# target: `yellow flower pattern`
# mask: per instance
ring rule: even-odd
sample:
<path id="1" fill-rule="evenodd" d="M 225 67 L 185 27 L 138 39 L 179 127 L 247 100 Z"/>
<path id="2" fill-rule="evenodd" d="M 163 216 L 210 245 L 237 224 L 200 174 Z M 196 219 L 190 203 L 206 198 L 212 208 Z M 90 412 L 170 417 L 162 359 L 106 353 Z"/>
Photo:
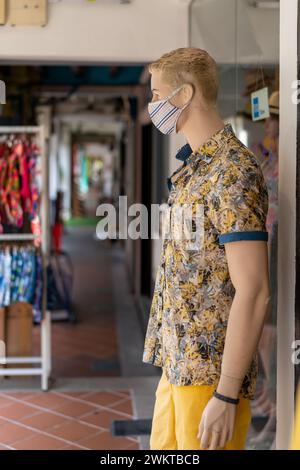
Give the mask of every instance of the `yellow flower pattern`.
<path id="1" fill-rule="evenodd" d="M 211 137 L 200 147 L 189 155 L 185 161 L 173 174 L 170 179 L 172 185 L 169 195 L 168 202 L 171 212 L 176 205 L 188 204 L 194 208 L 198 204 L 204 205 L 203 222 L 204 234 L 203 241 L 197 248 L 189 249 L 188 240 L 169 237 L 163 239 L 160 263 L 158 267 L 143 352 L 143 362 L 163 367 L 170 383 L 178 385 L 192 385 L 213 384 L 217 385 L 220 375 L 227 324 L 235 289 L 230 279 L 225 252 L 224 243 L 245 239 L 259 239 L 268 241 L 268 233 L 265 226 L 268 209 L 268 192 L 258 159 L 236 136 L 229 122 Z M 242 384 L 241 393 L 245 398 L 253 399 L 257 380 L 258 358 L 256 351 Z"/>

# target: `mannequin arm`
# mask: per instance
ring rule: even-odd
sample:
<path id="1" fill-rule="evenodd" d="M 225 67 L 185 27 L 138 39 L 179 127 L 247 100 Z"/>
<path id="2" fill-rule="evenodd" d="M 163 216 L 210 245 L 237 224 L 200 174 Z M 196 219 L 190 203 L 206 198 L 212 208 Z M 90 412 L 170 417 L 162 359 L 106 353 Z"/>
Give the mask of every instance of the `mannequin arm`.
<path id="1" fill-rule="evenodd" d="M 218 386 L 217 392 L 237 398 L 241 385 L 258 345 L 262 331 L 270 297 L 269 282 L 267 242 L 263 241 L 242 241 L 226 243 L 225 248 L 230 276 L 236 291 L 231 307 L 227 328 L 222 364 L 222 374 Z M 230 378 L 231 376 L 240 380 Z"/>
<path id="2" fill-rule="evenodd" d="M 222 362 L 222 373 L 218 384 L 217 391 L 222 394 L 234 398 L 238 397 L 244 377 L 249 367 L 254 354 L 257 348 L 267 311 L 267 305 L 270 298 L 269 286 L 267 242 L 259 240 L 243 240 L 225 243 L 226 254 L 230 276 L 235 289 L 235 295 L 232 303 L 227 327 L 225 344 Z M 203 448 L 215 449 L 219 447 L 224 447 L 227 441 L 232 439 L 233 435 L 236 410 L 236 405 L 225 403 L 213 397 L 207 405 L 202 415 L 197 437 L 201 440 L 201 444 Z"/>

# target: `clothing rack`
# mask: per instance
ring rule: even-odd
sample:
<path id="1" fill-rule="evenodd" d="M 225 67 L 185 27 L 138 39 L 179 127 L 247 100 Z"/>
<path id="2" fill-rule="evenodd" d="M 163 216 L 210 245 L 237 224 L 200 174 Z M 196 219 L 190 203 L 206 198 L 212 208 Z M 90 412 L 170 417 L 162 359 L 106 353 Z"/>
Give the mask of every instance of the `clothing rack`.
<path id="1" fill-rule="evenodd" d="M 47 156 L 45 135 L 43 126 L 0 126 L 0 134 L 35 134 L 38 138 L 40 151 L 39 158 L 41 158 L 41 184 L 42 188 L 41 193 L 40 218 L 41 222 L 41 250 L 43 269 L 42 315 L 41 326 L 41 355 L 32 357 L 8 357 L 4 356 L 0 357 L 0 364 L 38 364 L 40 367 L 8 368 L 0 368 L 0 376 L 22 376 L 26 375 L 31 376 L 41 376 L 41 389 L 46 392 L 49 387 L 49 381 L 51 370 L 51 318 L 50 313 L 47 309 L 47 267 L 50 249 L 49 236 L 50 232 L 49 225 L 49 169 Z M 35 235 L 31 233 L 19 233 L 15 234 L 0 234 L 0 242 L 13 241 L 21 241 L 25 240 L 32 241 L 35 239 Z"/>
<path id="2" fill-rule="evenodd" d="M 1 234 L 0 237 L 0 241 L 29 241 L 33 240 L 38 237 L 37 236 L 33 234 L 23 234 L 19 233 L 21 234 Z"/>

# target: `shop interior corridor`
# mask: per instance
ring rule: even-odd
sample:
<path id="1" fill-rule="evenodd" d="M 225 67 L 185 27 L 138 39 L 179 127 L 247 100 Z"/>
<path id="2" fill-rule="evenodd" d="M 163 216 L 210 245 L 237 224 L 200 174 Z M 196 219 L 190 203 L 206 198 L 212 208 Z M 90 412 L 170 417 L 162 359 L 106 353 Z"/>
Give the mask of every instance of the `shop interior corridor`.
<path id="1" fill-rule="evenodd" d="M 56 321 L 52 323 L 52 331 L 53 363 L 52 374 L 54 378 L 61 377 L 121 376 L 121 372 L 117 333 L 117 322 L 114 304 L 113 279 L 113 264 L 118 263 L 118 250 L 113 251 L 102 241 L 97 242 L 94 238 L 95 227 L 91 226 L 67 227 L 67 233 L 64 237 L 64 244 L 63 249 L 69 254 L 72 265 L 72 276 L 73 280 L 72 293 L 72 312 L 75 321 Z M 39 342 L 40 335 L 36 335 Z"/>

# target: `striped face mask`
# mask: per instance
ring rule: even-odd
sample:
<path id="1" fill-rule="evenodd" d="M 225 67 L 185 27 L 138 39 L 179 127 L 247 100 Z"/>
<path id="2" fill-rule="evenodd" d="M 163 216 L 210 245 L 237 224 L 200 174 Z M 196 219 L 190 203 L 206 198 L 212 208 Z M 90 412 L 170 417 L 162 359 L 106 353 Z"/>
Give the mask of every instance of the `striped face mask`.
<path id="1" fill-rule="evenodd" d="M 175 90 L 167 97 L 163 99 L 148 103 L 148 110 L 151 120 L 156 127 L 164 134 L 177 133 L 176 125 L 180 115 L 185 108 L 187 107 L 191 100 L 187 103 L 181 108 L 179 108 L 171 104 L 169 100 L 185 85 L 183 84 Z"/>

